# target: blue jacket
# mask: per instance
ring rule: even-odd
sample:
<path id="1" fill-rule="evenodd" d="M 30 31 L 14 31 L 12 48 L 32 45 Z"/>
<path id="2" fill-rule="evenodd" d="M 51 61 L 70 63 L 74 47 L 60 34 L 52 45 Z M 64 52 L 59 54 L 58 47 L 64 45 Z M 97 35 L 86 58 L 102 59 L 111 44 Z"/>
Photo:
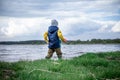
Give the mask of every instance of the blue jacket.
<path id="1" fill-rule="evenodd" d="M 48 30 L 48 33 L 49 45 L 48 47 L 51 48 L 60 48 L 60 42 L 59 38 L 57 34 L 58 28 L 57 26 L 50 26 Z"/>

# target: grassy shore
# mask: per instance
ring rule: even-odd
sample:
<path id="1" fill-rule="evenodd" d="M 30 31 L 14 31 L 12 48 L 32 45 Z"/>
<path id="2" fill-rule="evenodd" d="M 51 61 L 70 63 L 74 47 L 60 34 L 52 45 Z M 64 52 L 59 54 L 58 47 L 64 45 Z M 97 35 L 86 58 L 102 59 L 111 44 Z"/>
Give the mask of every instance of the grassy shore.
<path id="1" fill-rule="evenodd" d="M 45 60 L 26 61 L 21 61 L 13 63 L 1 62 L 0 63 L 0 80 L 120 80 L 120 51 L 116 52 L 110 52 L 94 54 L 92 53 L 88 53 L 78 57 L 76 57 L 70 60 L 59 60 L 55 61 L 53 60 L 49 60 L 43 59 Z"/>

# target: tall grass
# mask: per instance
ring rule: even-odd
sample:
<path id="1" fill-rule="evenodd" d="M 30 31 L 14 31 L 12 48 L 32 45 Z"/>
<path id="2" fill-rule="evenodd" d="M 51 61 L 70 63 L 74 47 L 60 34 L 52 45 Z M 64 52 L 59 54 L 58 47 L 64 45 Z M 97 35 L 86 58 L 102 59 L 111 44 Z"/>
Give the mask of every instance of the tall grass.
<path id="1" fill-rule="evenodd" d="M 117 52 L 113 52 L 99 53 L 95 54 L 91 53 L 88 53 L 78 57 L 76 57 L 70 60 L 56 60 L 58 61 L 52 60 L 45 60 L 27 61 L 21 61 L 13 63 L 1 62 L 0 63 L 0 80 L 102 80 L 111 79 L 120 80 L 120 53 L 118 50 Z"/>

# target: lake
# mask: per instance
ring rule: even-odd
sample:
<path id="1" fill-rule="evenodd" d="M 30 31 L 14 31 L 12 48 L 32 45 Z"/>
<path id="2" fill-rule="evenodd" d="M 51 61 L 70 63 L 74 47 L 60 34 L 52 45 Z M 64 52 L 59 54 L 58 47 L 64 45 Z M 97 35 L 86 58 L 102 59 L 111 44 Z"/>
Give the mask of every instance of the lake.
<path id="1" fill-rule="evenodd" d="M 47 54 L 47 49 L 48 51 L 47 45 L 0 45 L 0 61 L 10 62 L 14 62 L 22 60 L 31 60 L 44 59 Z M 120 44 L 80 44 L 78 45 L 63 45 L 61 46 L 63 54 L 63 59 L 71 59 L 71 58 L 79 56 L 88 52 L 95 52 L 93 53 L 102 52 L 118 51 L 120 51 Z M 56 61 L 57 57 L 56 53 L 55 52 L 52 58 L 53 59 L 55 59 Z"/>

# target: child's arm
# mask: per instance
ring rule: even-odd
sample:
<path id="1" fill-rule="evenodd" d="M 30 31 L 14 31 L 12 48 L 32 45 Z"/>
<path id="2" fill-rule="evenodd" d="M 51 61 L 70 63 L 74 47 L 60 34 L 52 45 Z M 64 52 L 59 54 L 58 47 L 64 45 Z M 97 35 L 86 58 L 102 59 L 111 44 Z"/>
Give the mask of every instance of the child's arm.
<path id="1" fill-rule="evenodd" d="M 67 41 L 63 36 L 61 31 L 59 29 L 57 33 L 58 35 L 58 36 L 63 42 L 67 42 Z"/>
<path id="2" fill-rule="evenodd" d="M 46 42 L 47 44 L 48 42 L 48 37 L 47 39 L 48 35 L 48 32 L 45 32 L 44 35 L 44 39 Z"/>

